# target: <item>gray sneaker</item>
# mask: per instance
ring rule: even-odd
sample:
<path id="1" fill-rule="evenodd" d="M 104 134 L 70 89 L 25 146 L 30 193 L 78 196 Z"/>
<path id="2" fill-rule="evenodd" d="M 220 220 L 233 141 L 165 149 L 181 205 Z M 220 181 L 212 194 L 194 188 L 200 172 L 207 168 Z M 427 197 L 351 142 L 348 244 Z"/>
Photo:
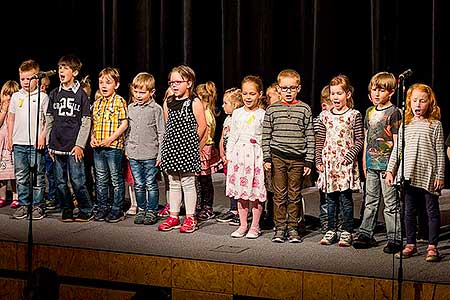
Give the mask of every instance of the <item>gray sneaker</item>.
<path id="1" fill-rule="evenodd" d="M 283 230 L 276 230 L 274 236 L 273 236 L 271 241 L 277 243 L 284 243 L 285 241 L 285 231 Z"/>
<path id="2" fill-rule="evenodd" d="M 32 219 L 35 220 L 40 220 L 44 218 L 45 217 L 45 213 L 43 209 L 39 206 L 34 206 L 32 212 Z"/>
<path id="3" fill-rule="evenodd" d="M 287 239 L 289 243 L 298 243 L 302 242 L 302 240 L 296 229 L 289 229 L 287 233 Z"/>
<path id="4" fill-rule="evenodd" d="M 17 208 L 13 214 L 13 218 L 16 219 L 22 219 L 26 218 L 28 214 L 28 210 L 27 206 L 19 206 L 21 207 Z"/>
<path id="5" fill-rule="evenodd" d="M 143 209 L 138 208 L 138 210 L 135 216 L 134 220 L 134 224 L 144 224 L 145 212 Z"/>

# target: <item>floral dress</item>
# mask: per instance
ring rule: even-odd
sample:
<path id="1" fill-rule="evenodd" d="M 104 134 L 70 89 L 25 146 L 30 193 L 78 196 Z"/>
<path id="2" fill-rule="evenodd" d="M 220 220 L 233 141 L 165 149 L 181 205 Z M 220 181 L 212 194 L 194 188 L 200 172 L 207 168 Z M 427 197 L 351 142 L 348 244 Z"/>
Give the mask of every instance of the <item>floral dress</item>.
<path id="1" fill-rule="evenodd" d="M 7 135 L 8 137 L 7 128 L 7 121 L 8 115 L 5 116 L 4 122 L 0 128 L 0 180 L 4 180 L 15 179 L 14 166 L 14 162 L 12 152 L 8 151 L 7 146 Z"/>

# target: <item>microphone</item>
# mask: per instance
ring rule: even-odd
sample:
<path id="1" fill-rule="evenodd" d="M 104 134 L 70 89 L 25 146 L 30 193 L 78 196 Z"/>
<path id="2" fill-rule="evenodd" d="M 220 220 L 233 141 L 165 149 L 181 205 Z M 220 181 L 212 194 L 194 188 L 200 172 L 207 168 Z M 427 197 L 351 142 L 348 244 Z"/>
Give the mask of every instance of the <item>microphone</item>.
<path id="1" fill-rule="evenodd" d="M 413 71 L 410 69 L 408 69 L 399 75 L 399 79 L 405 79 L 409 77 L 413 74 Z"/>
<path id="2" fill-rule="evenodd" d="M 30 78 L 30 80 L 35 79 L 41 79 L 43 78 L 52 76 L 56 74 L 58 72 L 55 70 L 51 70 L 47 71 L 41 71 L 36 74 Z"/>

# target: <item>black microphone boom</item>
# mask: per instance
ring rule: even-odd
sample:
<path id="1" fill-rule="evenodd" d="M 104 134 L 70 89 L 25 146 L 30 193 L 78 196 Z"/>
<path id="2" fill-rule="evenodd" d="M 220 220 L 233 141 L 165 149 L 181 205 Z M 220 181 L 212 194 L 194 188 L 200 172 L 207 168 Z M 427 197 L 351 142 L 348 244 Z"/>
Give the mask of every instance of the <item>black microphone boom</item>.
<path id="1" fill-rule="evenodd" d="M 41 79 L 43 78 L 52 76 L 56 74 L 58 72 L 55 70 L 51 70 L 47 71 L 41 71 L 36 74 L 29 79 Z"/>
<path id="2" fill-rule="evenodd" d="M 413 73 L 411 69 L 408 69 L 399 75 L 399 79 L 405 79 L 411 76 Z"/>

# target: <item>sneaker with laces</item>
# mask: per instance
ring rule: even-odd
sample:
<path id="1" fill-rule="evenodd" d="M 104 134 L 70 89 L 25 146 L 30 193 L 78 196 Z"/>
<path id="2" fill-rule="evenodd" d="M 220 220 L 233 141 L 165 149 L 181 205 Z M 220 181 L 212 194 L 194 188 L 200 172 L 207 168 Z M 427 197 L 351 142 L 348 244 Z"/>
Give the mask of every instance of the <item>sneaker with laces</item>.
<path id="1" fill-rule="evenodd" d="M 13 199 L 13 200 L 10 205 L 10 208 L 15 209 L 19 208 L 20 206 L 18 199 Z"/>
<path id="2" fill-rule="evenodd" d="M 145 213 L 145 216 L 143 222 L 144 225 L 152 225 L 157 223 L 157 216 L 153 211 L 149 211 Z"/>
<path id="3" fill-rule="evenodd" d="M 134 224 L 139 224 L 137 225 L 144 224 L 145 212 L 143 209 L 138 208 L 137 213 L 135 213 L 134 222 Z"/>
<path id="4" fill-rule="evenodd" d="M 376 246 L 377 243 L 375 239 L 370 237 L 367 234 L 361 233 L 360 232 L 353 242 L 353 247 L 356 249 L 367 249 Z M 399 251 L 401 249 L 400 247 Z"/>
<path id="5" fill-rule="evenodd" d="M 287 232 L 287 239 L 289 243 L 298 243 L 302 242 L 302 240 L 297 230 L 293 229 L 289 229 Z"/>
<path id="6" fill-rule="evenodd" d="M 232 220 L 235 215 L 237 215 L 237 212 L 234 212 L 230 210 L 227 211 L 219 215 L 216 219 L 218 222 L 223 223 L 228 223 Z"/>
<path id="7" fill-rule="evenodd" d="M 239 215 L 237 212 L 234 217 L 228 222 L 229 225 L 236 226 L 240 226 L 240 220 Z"/>
<path id="8" fill-rule="evenodd" d="M 170 205 L 168 202 L 165 206 L 165 207 L 158 211 L 157 216 L 160 217 L 168 217 L 169 215 L 170 209 Z"/>
<path id="9" fill-rule="evenodd" d="M 352 245 L 352 234 L 350 232 L 344 231 L 340 234 L 340 237 L 338 245 L 341 247 L 348 247 Z"/>
<path id="10" fill-rule="evenodd" d="M 216 216 L 215 215 L 212 209 L 212 208 L 208 208 L 201 210 L 198 214 L 198 219 L 203 221 L 212 219 Z"/>
<path id="11" fill-rule="evenodd" d="M 383 249 L 383 252 L 389 254 L 391 254 L 399 252 L 402 250 L 402 245 L 398 240 L 397 242 L 393 241 L 388 241 L 386 245 Z M 356 241 L 356 239 L 354 242 L 355 245 Z"/>
<path id="12" fill-rule="evenodd" d="M 86 212 L 80 211 L 77 216 L 74 220 L 74 221 L 79 222 L 90 222 L 93 218 L 94 216 L 92 212 Z"/>
<path id="13" fill-rule="evenodd" d="M 108 215 L 109 213 L 108 209 L 104 208 L 98 208 L 94 215 L 94 220 L 97 221 L 102 222 L 100 221 L 105 221 L 105 219 Z"/>
<path id="14" fill-rule="evenodd" d="M 285 231 L 283 230 L 276 230 L 273 237 L 271 241 L 277 243 L 284 243 L 285 241 Z"/>
<path id="15" fill-rule="evenodd" d="M 158 229 L 160 231 L 169 231 L 173 229 L 176 229 L 181 227 L 179 219 L 175 217 L 169 216 L 163 223 L 159 224 Z"/>
<path id="16" fill-rule="evenodd" d="M 38 206 L 34 206 L 32 212 L 32 219 L 35 220 L 39 220 L 43 219 L 46 215 L 44 209 L 42 207 Z"/>
<path id="17" fill-rule="evenodd" d="M 186 217 L 181 227 L 180 228 L 180 232 L 183 233 L 191 233 L 195 231 L 196 230 L 197 222 L 194 217 Z"/>
<path id="18" fill-rule="evenodd" d="M 13 218 L 16 219 L 23 219 L 27 217 L 28 213 L 28 207 L 26 206 L 21 206 L 17 208 L 13 214 Z"/>
<path id="19" fill-rule="evenodd" d="M 61 218 L 62 222 L 73 222 L 74 220 L 73 213 L 73 209 L 71 208 L 64 208 L 62 212 L 62 216 Z"/>
<path id="20" fill-rule="evenodd" d="M 55 199 L 47 199 L 45 202 L 45 208 L 48 210 L 53 210 L 57 208 L 58 206 L 58 205 Z"/>
<path id="21" fill-rule="evenodd" d="M 323 245 L 330 245 L 336 243 L 338 239 L 337 233 L 335 231 L 329 230 L 325 233 L 325 234 L 323 238 L 321 239 L 320 244 Z"/>
<path id="22" fill-rule="evenodd" d="M 118 209 L 114 210 L 111 210 L 109 214 L 105 217 L 105 221 L 109 223 L 116 223 L 125 219 L 125 216 L 122 210 Z"/>

